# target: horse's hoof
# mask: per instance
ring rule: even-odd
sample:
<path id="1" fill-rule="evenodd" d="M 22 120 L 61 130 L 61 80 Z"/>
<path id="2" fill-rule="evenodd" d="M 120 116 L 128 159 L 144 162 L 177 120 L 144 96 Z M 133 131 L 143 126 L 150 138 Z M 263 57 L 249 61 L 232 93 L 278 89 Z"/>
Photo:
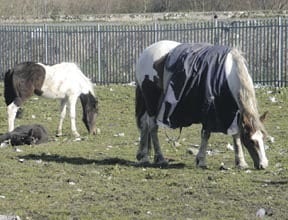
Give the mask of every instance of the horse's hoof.
<path id="1" fill-rule="evenodd" d="M 242 170 L 248 169 L 249 168 L 248 164 L 239 164 L 235 166 L 237 167 L 235 168 Z"/>
<path id="2" fill-rule="evenodd" d="M 77 132 L 73 132 L 73 134 L 76 139 L 81 137 L 79 133 Z"/>
<path id="3" fill-rule="evenodd" d="M 236 162 L 236 168 L 243 170 L 247 169 L 248 168 L 249 168 L 248 164 L 244 161 L 245 162 L 241 161 L 243 162 L 237 161 Z"/>
<path id="4" fill-rule="evenodd" d="M 148 161 L 140 161 L 136 163 L 135 166 L 138 167 L 146 167 L 151 166 L 151 163 Z"/>
<path id="5" fill-rule="evenodd" d="M 163 160 L 155 162 L 155 165 L 161 167 L 159 168 L 164 168 L 168 166 L 169 164 L 167 160 L 163 159 Z"/>
<path id="6" fill-rule="evenodd" d="M 168 165 L 168 161 L 164 159 L 165 158 L 161 155 L 155 155 L 154 160 L 154 164 L 160 167 L 167 167 Z"/>
<path id="7" fill-rule="evenodd" d="M 208 169 L 208 168 L 205 162 L 201 161 L 197 158 L 196 159 L 196 166 L 199 168 L 204 169 Z"/>
<path id="8" fill-rule="evenodd" d="M 197 165 L 197 168 L 200 168 L 206 170 L 204 169 L 208 169 L 207 165 Z"/>

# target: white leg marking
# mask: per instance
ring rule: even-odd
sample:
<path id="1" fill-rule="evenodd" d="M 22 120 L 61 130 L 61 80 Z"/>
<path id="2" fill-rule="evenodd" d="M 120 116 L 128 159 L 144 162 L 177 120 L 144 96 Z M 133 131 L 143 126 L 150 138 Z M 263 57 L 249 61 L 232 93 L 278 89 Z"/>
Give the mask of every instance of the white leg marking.
<path id="1" fill-rule="evenodd" d="M 233 135 L 234 148 L 235 154 L 235 163 L 236 167 L 243 169 L 248 167 L 248 165 L 245 160 L 244 156 L 243 149 L 239 134 L 235 134 L 237 135 Z"/>
<path id="2" fill-rule="evenodd" d="M 7 106 L 8 120 L 8 131 L 10 132 L 14 130 L 14 123 L 16 116 L 17 112 L 19 108 L 18 106 L 13 103 L 15 102 L 13 102 Z"/>
<path id="3" fill-rule="evenodd" d="M 72 97 L 72 99 L 70 96 L 69 101 L 70 116 L 71 122 L 71 127 L 72 133 L 73 133 L 75 137 L 80 137 L 80 135 L 77 131 L 76 124 L 76 106 L 77 98 Z"/>

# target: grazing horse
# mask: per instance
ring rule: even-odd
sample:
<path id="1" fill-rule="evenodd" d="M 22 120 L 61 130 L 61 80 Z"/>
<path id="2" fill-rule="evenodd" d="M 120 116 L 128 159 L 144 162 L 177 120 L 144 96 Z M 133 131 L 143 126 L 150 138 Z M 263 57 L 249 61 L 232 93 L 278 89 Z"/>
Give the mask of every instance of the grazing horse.
<path id="1" fill-rule="evenodd" d="M 13 131 L 0 135 L 0 143 L 4 142 L 5 141 L 10 141 L 10 142 L 12 146 L 23 145 L 27 144 L 25 145 L 39 144 L 48 142 L 48 133 L 46 129 L 41 125 L 37 124 L 34 124 L 30 125 L 22 125 L 18 127 L 16 127 Z"/>
<path id="2" fill-rule="evenodd" d="M 20 106 L 29 98 L 34 94 L 47 98 L 57 99 L 61 99 L 61 111 L 60 120 L 57 133 L 58 137 L 62 135 L 62 128 L 64 117 L 65 119 L 67 104 L 69 106 L 71 122 L 71 130 L 76 137 L 80 136 L 76 128 L 76 103 L 79 96 L 80 98 L 83 110 L 83 115 L 82 119 L 89 133 L 96 134 L 96 118 L 98 110 L 98 101 L 94 94 L 92 83 L 81 71 L 76 64 L 63 62 L 65 63 L 56 64 L 51 66 L 33 62 L 25 62 L 17 65 L 12 69 L 8 70 L 5 74 L 4 83 L 4 94 L 7 107 L 8 117 L 8 130 L 11 131 L 14 129 L 14 123 L 17 112 Z"/>
<path id="3" fill-rule="evenodd" d="M 245 59 L 237 49 L 223 46 L 215 46 L 208 44 L 182 44 L 172 41 L 159 41 L 146 48 L 139 57 L 136 68 L 136 117 L 137 125 L 140 131 L 140 143 L 136 157 L 140 163 L 149 163 L 149 151 L 152 141 L 154 148 L 154 162 L 160 166 L 168 164 L 161 151 L 158 138 L 158 125 L 163 125 L 172 128 L 180 128 L 189 126 L 196 123 L 202 123 L 200 150 L 196 156 L 196 166 L 206 168 L 206 151 L 209 137 L 212 132 L 220 132 L 233 136 L 236 167 L 243 168 L 247 167 L 242 147 L 242 143 L 247 149 L 254 162 L 254 168 L 265 169 L 268 165 L 264 147 L 264 139 L 266 132 L 262 123 L 266 114 L 260 117 L 257 108 L 257 103 L 253 83 L 248 71 Z"/>

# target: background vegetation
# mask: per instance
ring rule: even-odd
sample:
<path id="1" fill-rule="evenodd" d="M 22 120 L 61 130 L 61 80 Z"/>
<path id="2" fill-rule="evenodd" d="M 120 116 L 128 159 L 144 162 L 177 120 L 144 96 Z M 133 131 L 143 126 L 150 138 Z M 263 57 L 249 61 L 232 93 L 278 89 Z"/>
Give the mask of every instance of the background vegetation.
<path id="1" fill-rule="evenodd" d="M 81 108 L 78 102 L 77 111 L 78 116 L 77 124 L 83 140 L 75 141 L 71 134 L 68 117 L 64 124 L 64 136 L 58 139 L 54 136 L 59 116 L 59 101 L 34 97 L 24 104 L 23 118 L 16 121 L 16 125 L 34 123 L 40 123 L 49 129 L 51 140 L 48 144 L 33 146 L 20 146 L 16 148 L 2 145 L 0 149 L 0 215 L 18 215 L 22 220 L 55 219 L 63 220 L 116 219 L 163 219 L 167 220 L 178 219 L 188 220 L 233 219 L 249 220 L 256 219 L 256 213 L 262 207 L 267 213 L 263 219 L 287 219 L 288 181 L 288 152 L 287 147 L 288 89 L 279 90 L 266 88 L 257 89 L 257 95 L 261 113 L 269 109 L 269 116 L 265 124 L 271 138 L 267 139 L 267 154 L 270 164 L 267 170 L 254 170 L 251 159 L 245 150 L 246 159 L 250 166 L 249 170 L 239 170 L 234 168 L 234 152 L 226 146 L 233 143 L 231 137 L 220 134 L 212 134 L 208 150 L 207 162 L 209 167 L 206 171 L 195 167 L 195 156 L 187 149 L 191 148 L 197 151 L 200 141 L 200 126 L 196 125 L 184 129 L 176 147 L 167 141 L 166 134 L 171 138 L 177 137 L 180 131 L 160 129 L 160 141 L 166 158 L 171 162 L 165 170 L 155 167 L 137 167 L 135 156 L 138 146 L 139 134 L 135 124 L 134 111 L 134 87 L 121 85 L 97 86 L 96 90 L 100 103 L 100 113 L 97 123 L 101 132 L 96 136 L 87 136 L 86 130 L 81 122 Z M 6 132 L 7 127 L 6 108 L 1 94 L 0 132 Z M 219 170 L 223 162 L 227 170 Z"/>
<path id="2" fill-rule="evenodd" d="M 287 0 L 8 0 L 0 0 L 0 14 L 2 18 L 13 17 L 19 18 L 28 16 L 38 18 L 48 18 L 60 15 L 75 15 L 125 13 L 140 13 L 163 12 L 198 11 L 196 12 L 219 11 L 232 11 L 243 10 L 247 11 L 252 10 L 288 10 L 288 4 Z"/>

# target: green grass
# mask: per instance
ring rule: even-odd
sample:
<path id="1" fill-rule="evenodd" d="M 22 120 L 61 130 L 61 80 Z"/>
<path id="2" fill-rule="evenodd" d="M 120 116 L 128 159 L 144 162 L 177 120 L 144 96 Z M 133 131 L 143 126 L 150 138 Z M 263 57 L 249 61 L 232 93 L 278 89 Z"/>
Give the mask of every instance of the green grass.
<path id="1" fill-rule="evenodd" d="M 77 126 L 84 140 L 76 142 L 71 134 L 69 117 L 66 118 L 64 126 L 64 136 L 58 139 L 54 135 L 57 127 L 59 115 L 59 100 L 31 99 L 24 104 L 23 119 L 16 119 L 16 125 L 32 123 L 41 123 L 49 129 L 52 142 L 36 146 L 19 146 L 20 152 L 11 147 L 0 148 L 0 215 L 19 215 L 21 219 L 188 219 L 256 219 L 256 211 L 261 208 L 269 209 L 270 216 L 266 215 L 264 219 L 283 219 L 287 218 L 288 189 L 287 184 L 288 150 L 287 146 L 288 104 L 288 89 L 273 90 L 271 95 L 268 89 L 258 89 L 257 94 L 260 112 L 269 111 L 266 127 L 270 135 L 276 139 L 274 143 L 267 142 L 268 147 L 267 154 L 270 163 L 267 170 L 253 170 L 251 159 L 245 150 L 246 159 L 251 168 L 249 171 L 234 169 L 234 152 L 226 148 L 227 143 L 232 143 L 231 137 L 220 134 L 213 134 L 210 140 L 209 149 L 215 152 L 207 157 L 208 170 L 196 169 L 194 162 L 194 156 L 186 152 L 187 148 L 200 143 L 200 126 L 196 125 L 183 129 L 179 142 L 180 146 L 174 147 L 166 141 L 166 134 L 173 139 L 179 135 L 179 130 L 168 130 L 160 129 L 159 135 L 164 155 L 172 161 L 170 166 L 166 169 L 155 168 L 151 167 L 143 168 L 134 166 L 139 134 L 135 124 L 134 111 L 134 88 L 128 86 L 113 85 L 109 86 L 97 86 L 96 91 L 99 98 L 100 113 L 98 119 L 98 127 L 102 132 L 96 136 L 88 136 L 85 128 L 81 121 L 81 107 L 77 104 Z M 0 115 L 0 132 L 4 133 L 7 129 L 6 107 L 3 100 Z M 224 171 L 218 170 L 222 161 L 230 170 Z M 268 99 L 274 95 L 277 102 L 273 103 Z M 116 135 L 124 132 L 124 136 Z M 18 159 L 24 159 L 23 163 Z"/>

